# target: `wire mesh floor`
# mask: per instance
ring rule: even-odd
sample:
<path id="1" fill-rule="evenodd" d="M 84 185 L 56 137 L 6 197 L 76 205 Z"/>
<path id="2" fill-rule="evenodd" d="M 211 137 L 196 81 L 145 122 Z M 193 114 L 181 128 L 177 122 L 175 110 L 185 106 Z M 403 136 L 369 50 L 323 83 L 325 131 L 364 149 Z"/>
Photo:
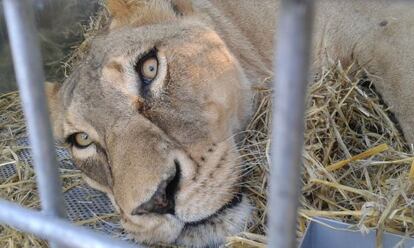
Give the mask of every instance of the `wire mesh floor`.
<path id="1" fill-rule="evenodd" d="M 105 194 L 90 187 L 83 183 L 68 190 L 63 193 L 67 216 L 70 221 L 81 223 L 85 222 L 84 225 L 98 231 L 106 233 L 118 238 L 126 239 L 127 236 L 121 227 L 119 223 L 115 223 L 110 221 L 100 219 L 99 216 L 106 215 L 114 213 L 114 209 L 109 199 Z M 32 166 L 32 157 L 28 138 L 21 138 L 17 140 L 17 145 L 28 148 L 20 150 L 17 154 L 20 161 L 29 165 Z M 76 169 L 70 158 L 70 156 L 67 150 L 57 147 L 57 156 L 59 163 L 59 167 L 62 169 L 69 169 L 74 170 Z M 18 173 L 14 164 L 6 164 L 0 167 L 0 181 L 8 178 Z M 96 219 L 96 221 L 90 222 L 91 219 Z"/>

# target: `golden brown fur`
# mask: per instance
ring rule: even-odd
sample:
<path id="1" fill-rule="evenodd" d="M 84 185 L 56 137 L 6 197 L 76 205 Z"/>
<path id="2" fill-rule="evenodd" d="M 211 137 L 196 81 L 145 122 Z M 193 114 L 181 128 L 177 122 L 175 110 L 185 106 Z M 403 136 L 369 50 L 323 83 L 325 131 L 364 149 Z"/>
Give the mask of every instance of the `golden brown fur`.
<path id="1" fill-rule="evenodd" d="M 108 8 L 113 17 L 110 28 L 96 37 L 88 54 L 62 86 L 53 86 L 49 89 L 50 101 L 56 136 L 63 140 L 76 133 L 87 133 L 93 142 L 90 146 L 80 149 L 72 146 L 71 150 L 76 164 L 84 173 L 89 184 L 107 193 L 122 217 L 124 227 L 133 234 L 138 241 L 151 244 L 161 242 L 198 247 L 220 245 L 227 236 L 241 231 L 248 221 L 251 209 L 249 202 L 240 191 L 242 168 L 237 148 L 235 135 L 244 125 L 249 116 L 252 105 L 252 87 L 272 76 L 273 38 L 278 10 L 278 1 L 160 0 L 108 0 Z M 414 57 L 414 11 L 399 4 L 391 6 L 388 1 L 332 1 L 324 0 L 317 3 L 313 47 L 313 72 L 322 65 L 327 54 L 333 59 L 341 59 L 346 62 L 355 60 L 384 79 L 375 83 L 396 114 L 409 141 L 414 141 L 414 133 L 409 130 L 414 121 L 412 102 L 414 71 L 410 68 Z M 151 201 L 165 181 L 173 177 L 178 180 L 178 187 L 173 195 L 175 203 L 174 213 L 162 214 L 157 213 L 133 214 L 135 209 Z M 138 57 L 155 47 L 159 63 L 158 77 L 152 82 L 149 95 L 144 95 L 134 67 Z"/>

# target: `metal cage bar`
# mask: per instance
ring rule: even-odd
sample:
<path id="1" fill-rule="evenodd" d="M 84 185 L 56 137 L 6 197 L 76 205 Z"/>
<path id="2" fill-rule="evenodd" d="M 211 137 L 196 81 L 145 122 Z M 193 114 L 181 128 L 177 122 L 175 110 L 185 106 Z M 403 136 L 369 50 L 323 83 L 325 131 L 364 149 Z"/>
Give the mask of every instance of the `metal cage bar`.
<path id="1" fill-rule="evenodd" d="M 67 247 L 90 248 L 139 248 L 140 246 L 136 244 L 130 244 L 126 242 L 114 240 L 106 236 L 106 235 L 95 232 L 86 228 L 77 226 L 63 219 L 52 216 L 46 216 L 42 213 L 27 209 L 24 208 L 16 204 L 2 200 L 0 200 L 0 222 L 7 223 L 16 228 L 22 231 L 28 232 L 44 239 L 50 240 Z"/>
<path id="2" fill-rule="evenodd" d="M 297 214 L 300 192 L 300 179 L 301 157 L 304 137 L 304 119 L 305 95 L 308 77 L 309 51 L 310 50 L 313 0 L 283 0 L 280 11 L 277 46 L 275 50 L 275 77 L 273 110 L 272 139 L 273 143 L 271 148 L 272 162 L 268 210 L 269 212 L 268 247 L 292 248 L 296 246 L 296 228 Z"/>
<path id="3" fill-rule="evenodd" d="M 35 22 L 33 10 L 28 1 L 24 0 L 4 0 L 3 3 L 6 22 L 11 46 L 14 68 L 22 102 L 25 117 L 29 133 L 29 138 L 32 149 L 33 156 L 38 188 L 40 196 L 42 210 L 44 214 L 57 217 L 65 217 L 65 212 L 61 190 L 61 186 L 53 140 L 46 103 L 45 90 L 43 85 L 45 80 L 41 61 L 41 54 L 35 27 Z M 50 243 L 50 247 L 58 247 L 54 244 Z"/>
<path id="4" fill-rule="evenodd" d="M 23 109 L 29 133 L 29 138 L 32 150 L 42 208 L 44 214 L 59 217 L 64 217 L 65 213 L 61 191 L 61 184 L 58 169 L 56 156 L 46 102 L 43 67 L 38 40 L 37 34 L 35 30 L 35 22 L 33 10 L 27 0 L 3 0 L 4 10 L 12 52 L 14 68 L 22 102 Z"/>

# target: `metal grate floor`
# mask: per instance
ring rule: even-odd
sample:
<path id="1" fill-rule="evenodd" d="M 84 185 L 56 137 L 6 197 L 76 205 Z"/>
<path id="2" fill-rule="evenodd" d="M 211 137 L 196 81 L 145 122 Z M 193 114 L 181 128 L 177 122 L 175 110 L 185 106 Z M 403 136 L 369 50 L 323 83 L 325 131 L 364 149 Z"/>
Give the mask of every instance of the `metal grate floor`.
<path id="1" fill-rule="evenodd" d="M 64 192 L 64 200 L 68 217 L 71 222 L 80 222 L 85 221 L 84 225 L 101 232 L 103 232 L 119 238 L 126 239 L 127 237 L 119 223 L 116 223 L 99 219 L 100 216 L 114 213 L 114 209 L 108 197 L 103 193 L 93 189 L 85 184 L 83 184 L 72 188 Z M 71 162 L 69 152 L 62 148 L 57 148 L 57 155 L 60 168 L 67 169 L 75 169 L 75 165 Z M 6 179 L 14 175 L 16 171 L 14 164 L 7 164 L 9 165 L 0 166 L 0 179 Z M 24 149 L 17 153 L 18 156 L 21 161 L 30 165 L 32 164 L 31 149 Z M 21 138 L 16 143 L 21 146 L 29 147 L 28 138 Z M 97 220 L 95 221 L 87 221 L 89 220 Z"/>

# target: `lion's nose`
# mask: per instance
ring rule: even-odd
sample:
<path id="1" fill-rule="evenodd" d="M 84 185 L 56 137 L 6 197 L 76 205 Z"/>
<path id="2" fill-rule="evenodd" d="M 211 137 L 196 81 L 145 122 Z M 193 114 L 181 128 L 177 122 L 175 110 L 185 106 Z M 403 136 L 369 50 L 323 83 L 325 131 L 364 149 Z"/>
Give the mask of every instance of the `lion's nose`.
<path id="1" fill-rule="evenodd" d="M 132 211 L 131 215 L 141 215 L 150 213 L 165 214 L 174 214 L 175 202 L 175 195 L 177 190 L 180 174 L 179 166 L 176 160 L 176 169 L 174 174 L 167 179 L 163 181 L 159 184 L 158 188 L 151 198 L 151 199 L 143 203 Z"/>

